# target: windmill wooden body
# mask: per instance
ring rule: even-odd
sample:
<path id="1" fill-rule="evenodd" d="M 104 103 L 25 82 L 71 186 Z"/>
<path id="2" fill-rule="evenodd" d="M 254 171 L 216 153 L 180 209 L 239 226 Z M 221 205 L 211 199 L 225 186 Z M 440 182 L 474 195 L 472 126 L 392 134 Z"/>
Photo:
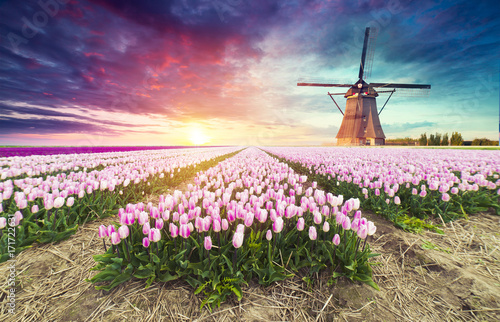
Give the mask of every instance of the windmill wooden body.
<path id="1" fill-rule="evenodd" d="M 371 83 L 366 83 L 364 80 L 369 73 L 373 56 L 376 34 L 374 31 L 370 36 L 370 28 L 366 28 L 359 72 L 357 82 L 353 84 L 340 84 L 321 82 L 298 82 L 297 86 L 338 87 L 346 87 L 350 89 L 345 93 L 327 93 L 344 116 L 339 130 L 337 134 L 337 145 L 381 145 L 385 144 L 385 135 L 382 129 L 379 117 L 380 114 L 391 97 L 396 92 L 400 92 L 412 96 L 425 95 L 430 89 L 432 85 L 420 84 Z M 391 93 L 380 111 L 377 110 L 376 98 L 381 93 Z M 344 113 L 335 100 L 333 95 L 343 95 L 347 99 Z M 364 64 L 368 55 L 368 62 L 368 66 Z"/>

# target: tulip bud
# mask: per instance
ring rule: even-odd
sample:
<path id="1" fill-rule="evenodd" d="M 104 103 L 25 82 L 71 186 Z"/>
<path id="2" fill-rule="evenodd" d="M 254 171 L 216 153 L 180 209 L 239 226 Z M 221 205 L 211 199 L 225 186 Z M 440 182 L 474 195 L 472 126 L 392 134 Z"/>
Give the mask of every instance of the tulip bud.
<path id="1" fill-rule="evenodd" d="M 269 230 L 267 230 L 266 237 L 266 238 L 269 242 L 272 238 L 272 232 L 269 228 Z"/>
<path id="2" fill-rule="evenodd" d="M 161 230 L 164 226 L 164 222 L 162 218 L 157 218 L 159 219 L 156 219 L 155 223 L 155 227 L 156 229 Z"/>
<path id="3" fill-rule="evenodd" d="M 376 231 L 376 227 L 372 221 L 368 221 L 367 224 L 367 233 L 369 236 L 373 235 Z"/>
<path id="4" fill-rule="evenodd" d="M 326 221 L 325 221 L 323 226 L 323 230 L 324 232 L 328 232 L 330 230 L 330 226 L 328 222 Z"/>
<path id="5" fill-rule="evenodd" d="M 100 227 L 99 225 L 99 238 L 105 238 L 108 234 L 107 235 L 107 230 L 105 225 L 101 225 Z"/>
<path id="6" fill-rule="evenodd" d="M 107 228 L 107 236 L 111 237 L 112 233 L 115 232 L 115 228 L 114 225 L 109 225 Z"/>
<path id="7" fill-rule="evenodd" d="M 303 231 L 304 227 L 305 227 L 305 223 L 304 218 L 300 217 L 297 222 L 297 230 L 299 231 Z"/>
<path id="8" fill-rule="evenodd" d="M 210 236 L 206 236 L 204 240 L 204 247 L 206 250 L 210 250 L 212 247 L 212 241 Z"/>
<path id="9" fill-rule="evenodd" d="M 121 239 L 125 239 L 129 234 L 129 229 L 127 225 L 123 225 L 119 227 L 118 232 L 119 235 Z"/>
<path id="10" fill-rule="evenodd" d="M 233 241 L 233 246 L 236 248 L 240 248 L 242 246 L 244 237 L 243 233 L 236 232 L 233 237 L 232 243 Z"/>
<path id="11" fill-rule="evenodd" d="M 64 204 L 64 198 L 60 197 L 57 197 L 54 201 L 54 208 L 58 209 L 59 208 L 63 206 Z"/>
<path id="12" fill-rule="evenodd" d="M 277 217 L 273 224 L 273 231 L 276 233 L 280 233 L 282 231 L 284 222 L 283 223 L 283 219 L 281 217 Z"/>
<path id="13" fill-rule="evenodd" d="M 222 218 L 221 224 L 222 230 L 226 231 L 227 229 L 228 231 L 229 225 L 228 220 L 224 218 L 223 220 Z"/>
<path id="14" fill-rule="evenodd" d="M 6 227 L 7 223 L 7 221 L 5 217 L 0 217 L 0 229 L 2 229 Z"/>
<path id="15" fill-rule="evenodd" d="M 143 246 L 143 247 L 148 248 L 150 244 L 149 238 L 148 237 L 144 237 L 142 242 Z"/>
<path id="16" fill-rule="evenodd" d="M 337 246 L 340 244 L 340 238 L 339 234 L 335 234 L 332 240 L 333 244 Z"/>
<path id="17" fill-rule="evenodd" d="M 116 245 L 120 243 L 121 241 L 119 234 L 116 232 L 112 232 L 111 237 L 111 243 L 114 245 Z"/>
<path id="18" fill-rule="evenodd" d="M 317 238 L 317 232 L 315 226 L 310 226 L 309 229 L 309 238 L 312 240 L 316 240 Z"/>
<path id="19" fill-rule="evenodd" d="M 69 197 L 66 202 L 66 206 L 68 207 L 72 207 L 74 203 L 74 197 Z"/>
<path id="20" fill-rule="evenodd" d="M 187 239 L 188 238 L 189 238 L 191 232 L 188 225 L 186 224 L 181 224 L 180 227 L 179 232 L 180 236 Z"/>
<path id="21" fill-rule="evenodd" d="M 38 205 L 33 205 L 31 209 L 31 212 L 34 213 L 35 213 L 39 212 L 39 208 Z M 0 209 L 0 213 L 2 212 Z"/>
<path id="22" fill-rule="evenodd" d="M 148 235 L 151 229 L 150 226 L 149 222 L 147 222 L 143 225 L 142 229 L 143 227 L 143 233 L 144 235 Z"/>
<path id="23" fill-rule="evenodd" d="M 169 228 L 170 233 L 173 238 L 176 238 L 179 234 L 179 230 L 178 226 L 173 223 L 170 223 Z"/>

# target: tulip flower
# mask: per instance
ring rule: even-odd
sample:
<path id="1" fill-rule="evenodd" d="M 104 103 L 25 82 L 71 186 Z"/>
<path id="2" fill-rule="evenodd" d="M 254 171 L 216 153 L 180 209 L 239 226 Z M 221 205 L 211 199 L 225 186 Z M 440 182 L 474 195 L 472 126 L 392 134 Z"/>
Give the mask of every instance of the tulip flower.
<path id="1" fill-rule="evenodd" d="M 107 236 L 110 237 L 111 237 L 112 233 L 115 232 L 115 226 L 113 225 L 109 225 L 107 228 Z"/>
<path id="2" fill-rule="evenodd" d="M 74 197 L 69 197 L 66 202 L 66 206 L 68 207 L 72 207 L 74 203 Z"/>
<path id="3" fill-rule="evenodd" d="M 7 223 L 7 221 L 5 217 L 0 217 L 0 229 L 2 229 L 6 227 Z"/>
<path id="4" fill-rule="evenodd" d="M 150 244 L 150 241 L 148 237 L 144 237 L 142 241 L 143 246 L 144 248 L 148 248 Z"/>
<path id="5" fill-rule="evenodd" d="M 237 249 L 241 247 L 243 243 L 244 236 L 243 233 L 237 232 L 233 235 L 233 241 L 232 239 L 233 246 Z"/>
<path id="6" fill-rule="evenodd" d="M 266 233 L 266 238 L 269 242 L 272 238 L 272 232 L 269 228 Z"/>
<path id="7" fill-rule="evenodd" d="M 57 197 L 54 201 L 54 208 L 59 209 L 57 208 L 61 208 L 64 204 L 64 198 L 60 197 Z"/>
<path id="8" fill-rule="evenodd" d="M 149 232 L 148 237 L 151 242 L 158 242 L 161 238 L 161 234 L 160 230 L 159 230 L 155 228 L 151 228 Z"/>
<path id="9" fill-rule="evenodd" d="M 317 238 L 317 232 L 315 226 L 310 226 L 309 229 L 309 238 L 312 240 L 316 240 Z"/>
<path id="10" fill-rule="evenodd" d="M 302 232 L 305 227 L 305 222 L 304 217 L 303 219 L 302 217 L 298 219 L 297 224 L 297 230 Z"/>
<path id="11" fill-rule="evenodd" d="M 149 234 L 151 229 L 150 226 L 149 222 L 147 222 L 143 225 L 142 230 L 144 235 L 148 235 Z"/>
<path id="12" fill-rule="evenodd" d="M 170 223 L 169 228 L 170 233 L 172 237 L 172 238 L 176 238 L 179 234 L 179 229 L 177 225 L 173 223 Z"/>
<path id="13" fill-rule="evenodd" d="M 212 247 L 212 241 L 210 236 L 206 236 L 204 240 L 204 247 L 206 250 L 210 250 Z"/>
<path id="14" fill-rule="evenodd" d="M 284 223 L 282 218 L 281 217 L 277 217 L 273 224 L 273 231 L 276 233 L 280 233 L 283 229 L 283 225 Z"/>
<path id="15" fill-rule="evenodd" d="M 350 230 L 351 228 L 351 222 L 349 217 L 347 216 L 345 216 L 343 222 L 342 221 L 342 226 L 344 230 Z"/>
<path id="16" fill-rule="evenodd" d="M 340 243 L 340 238 L 339 234 L 335 234 L 332 240 L 333 244 L 336 246 L 338 246 Z"/>
<path id="17" fill-rule="evenodd" d="M 445 192 L 446 193 L 443 193 L 441 198 L 444 202 L 448 202 L 450 199 L 450 198 L 449 194 Z"/>
<path id="18" fill-rule="evenodd" d="M 186 224 L 182 224 L 180 225 L 179 234 L 180 236 L 186 239 L 189 238 L 190 234 L 191 234 L 191 230 L 190 230 L 188 225 Z"/>
<path id="19" fill-rule="evenodd" d="M 118 245 L 121 241 L 119 234 L 116 232 L 112 232 L 110 239 L 111 237 L 111 243 L 114 245 Z"/>
<path id="20" fill-rule="evenodd" d="M 129 229 L 127 225 L 123 225 L 119 227 L 118 232 L 120 239 L 124 239 L 129 236 Z"/>
<path id="21" fill-rule="evenodd" d="M 139 214 L 138 219 L 138 223 L 141 225 L 143 225 L 149 221 L 149 216 L 146 212 L 142 211 Z"/>
<path id="22" fill-rule="evenodd" d="M 222 218 L 221 225 L 222 230 L 227 231 L 229 227 L 229 225 L 228 220 L 224 218 L 223 220 Z"/>

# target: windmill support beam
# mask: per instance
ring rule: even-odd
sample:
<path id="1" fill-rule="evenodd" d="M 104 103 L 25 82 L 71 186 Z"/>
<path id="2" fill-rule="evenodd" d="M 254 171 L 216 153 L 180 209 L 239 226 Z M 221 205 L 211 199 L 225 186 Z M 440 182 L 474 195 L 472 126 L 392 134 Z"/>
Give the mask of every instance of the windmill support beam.
<path id="1" fill-rule="evenodd" d="M 388 102 L 395 91 L 395 90 L 394 88 L 391 92 L 390 90 L 391 93 L 388 98 L 384 104 L 382 108 L 378 113 L 378 115 L 380 115 L 382 111 L 385 107 Z"/>
<path id="2" fill-rule="evenodd" d="M 333 95 L 338 95 L 336 94 L 332 94 L 328 93 L 328 94 L 331 98 L 335 104 L 338 108 L 342 115 L 344 115 L 344 113 L 336 102 L 333 97 Z"/>

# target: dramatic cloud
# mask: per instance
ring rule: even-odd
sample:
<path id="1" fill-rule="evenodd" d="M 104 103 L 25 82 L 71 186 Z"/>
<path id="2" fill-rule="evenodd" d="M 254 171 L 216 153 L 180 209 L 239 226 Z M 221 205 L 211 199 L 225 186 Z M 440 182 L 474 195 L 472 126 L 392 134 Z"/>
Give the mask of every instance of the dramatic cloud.
<path id="1" fill-rule="evenodd" d="M 496 118 L 498 114 L 498 36 L 500 7 L 496 1 L 446 1 L 364 0 L 354 1 L 178 0 L 174 1 L 90 0 L 33 0 L 29 1 L 7 1 L 0 5 L 0 144 L 44 144 L 43 139 L 62 144 L 80 144 L 83 137 L 99 137 L 100 144 L 191 144 L 187 138 L 195 128 L 201 128 L 211 144 L 315 144 L 332 143 L 343 117 L 327 95 L 329 88 L 298 88 L 295 83 L 299 77 L 319 78 L 349 82 L 356 82 L 365 26 L 379 28 L 370 81 L 388 81 L 433 84 L 429 98 L 393 97 L 380 117 L 387 137 L 416 136 L 426 130 L 461 131 L 468 140 L 478 135 L 496 138 Z M 380 107 L 386 99 L 382 95 L 377 101 Z M 346 100 L 338 100 L 343 109 Z"/>

